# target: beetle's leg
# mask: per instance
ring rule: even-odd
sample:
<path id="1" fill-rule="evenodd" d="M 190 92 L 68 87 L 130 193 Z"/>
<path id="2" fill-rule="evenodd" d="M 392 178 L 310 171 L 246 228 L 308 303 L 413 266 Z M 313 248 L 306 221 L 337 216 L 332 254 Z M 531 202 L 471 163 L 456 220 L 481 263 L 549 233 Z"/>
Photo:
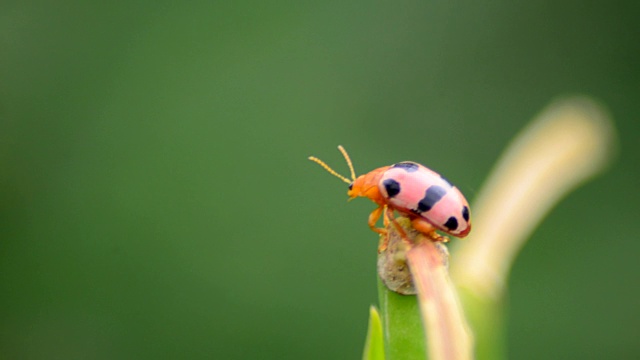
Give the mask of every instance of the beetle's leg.
<path id="1" fill-rule="evenodd" d="M 369 215 L 368 224 L 372 231 L 373 231 L 382 235 L 386 235 L 387 234 L 387 230 L 383 228 L 377 228 L 376 226 L 377 222 L 382 214 L 384 209 L 387 208 L 384 206 L 380 206 L 377 208 Z"/>
<path id="2" fill-rule="evenodd" d="M 382 207 L 383 213 L 383 222 L 386 234 L 380 240 L 379 246 L 378 249 L 378 253 L 380 253 L 386 250 L 388 246 L 389 241 L 388 230 L 387 231 L 388 227 L 391 217 L 391 221 L 395 224 L 395 220 L 393 218 L 393 210 L 389 208 L 386 206 Z M 390 212 L 391 216 L 388 216 Z"/>
<path id="3" fill-rule="evenodd" d="M 386 228 L 386 224 L 388 224 L 388 220 L 385 211 L 387 207 L 385 206 L 380 206 L 374 210 L 369 216 L 368 225 L 373 231 L 382 235 L 378 249 L 378 254 L 386 249 L 388 242 L 388 233 Z M 380 217 L 384 214 L 383 221 L 385 225 L 385 228 L 377 228 L 376 224 Z"/>
<path id="4" fill-rule="evenodd" d="M 412 219 L 412 224 L 413 228 L 425 235 L 428 238 L 433 241 L 445 242 L 445 243 L 449 241 L 449 238 L 441 235 L 436 232 L 436 228 L 431 224 L 427 221 L 419 217 L 415 217 L 417 218 Z"/>
<path id="5" fill-rule="evenodd" d="M 400 236 L 404 242 L 409 244 L 412 242 L 408 238 L 406 233 L 402 227 L 395 219 L 394 213 L 393 209 L 389 208 L 390 207 L 384 206 L 384 213 L 383 220 L 386 230 L 391 222 L 398 232 Z M 380 244 L 378 248 L 378 254 L 386 250 L 388 246 L 389 240 L 389 236 L 384 236 L 381 240 Z"/>
<path id="6" fill-rule="evenodd" d="M 411 245 L 412 243 L 403 227 L 396 221 L 393 209 L 389 208 L 387 208 L 385 212 L 385 219 L 387 223 L 391 222 L 396 229 L 396 230 L 401 238 L 406 244 Z M 386 247 L 387 243 L 386 245 L 385 243 L 385 249 Z"/>

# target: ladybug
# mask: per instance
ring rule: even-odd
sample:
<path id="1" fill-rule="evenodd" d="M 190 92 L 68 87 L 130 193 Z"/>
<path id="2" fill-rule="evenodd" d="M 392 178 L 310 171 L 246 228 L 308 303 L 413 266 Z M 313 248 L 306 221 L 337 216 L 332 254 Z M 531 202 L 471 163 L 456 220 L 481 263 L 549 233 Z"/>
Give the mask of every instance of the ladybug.
<path id="1" fill-rule="evenodd" d="M 468 202 L 459 190 L 441 175 L 418 163 L 406 161 L 378 168 L 356 178 L 352 163 L 346 151 L 342 146 L 337 146 L 348 164 L 351 174 L 352 181 L 339 174 L 318 158 L 311 156 L 309 160 L 314 161 L 330 173 L 350 185 L 347 194 L 351 200 L 357 197 L 367 197 L 379 206 L 369 215 L 368 224 L 373 231 L 383 235 L 387 234 L 385 229 L 376 227 L 377 220 L 385 213 L 385 226 L 387 223 L 387 216 L 393 220 L 393 210 L 409 218 L 414 229 L 435 241 L 448 241 L 446 237 L 438 235 L 434 230 L 439 230 L 447 234 L 461 238 L 467 236 L 471 229 L 471 222 Z M 380 250 L 384 250 L 384 244 Z"/>

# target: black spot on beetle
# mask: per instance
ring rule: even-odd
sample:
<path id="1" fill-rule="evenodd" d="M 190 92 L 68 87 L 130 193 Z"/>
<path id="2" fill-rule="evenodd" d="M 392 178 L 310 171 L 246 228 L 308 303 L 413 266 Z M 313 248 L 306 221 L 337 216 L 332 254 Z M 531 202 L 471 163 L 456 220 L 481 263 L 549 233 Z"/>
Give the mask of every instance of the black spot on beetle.
<path id="1" fill-rule="evenodd" d="M 391 167 L 395 168 L 399 168 L 403 169 L 408 172 L 414 172 L 418 170 L 419 169 L 419 165 L 415 163 L 411 162 L 402 162 L 400 163 L 395 164 Z"/>
<path id="2" fill-rule="evenodd" d="M 397 195 L 400 191 L 400 184 L 396 181 L 392 179 L 388 179 L 384 180 L 383 185 L 385 188 L 387 192 L 388 198 L 392 198 Z"/>
<path id="3" fill-rule="evenodd" d="M 466 206 L 464 206 L 462 210 L 462 216 L 464 219 L 464 220 L 468 222 L 469 220 L 469 208 Z"/>
<path id="4" fill-rule="evenodd" d="M 353 183 L 349 184 L 348 190 L 352 190 L 353 186 Z"/>
<path id="5" fill-rule="evenodd" d="M 453 217 L 450 217 L 444 225 L 444 226 L 450 230 L 454 230 L 458 228 L 458 222 L 456 218 L 452 216 Z"/>
<path id="6" fill-rule="evenodd" d="M 447 193 L 447 190 L 437 185 L 433 185 L 426 190 L 425 195 L 423 199 L 419 201 L 418 206 L 415 212 L 420 213 L 428 211 Z"/>

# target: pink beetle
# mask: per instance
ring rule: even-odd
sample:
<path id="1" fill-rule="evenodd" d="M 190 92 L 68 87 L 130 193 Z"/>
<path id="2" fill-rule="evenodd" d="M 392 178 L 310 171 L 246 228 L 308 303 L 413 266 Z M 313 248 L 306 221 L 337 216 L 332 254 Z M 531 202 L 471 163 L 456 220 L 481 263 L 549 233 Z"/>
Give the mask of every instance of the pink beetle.
<path id="1" fill-rule="evenodd" d="M 386 229 L 376 227 L 376 223 L 386 209 L 392 210 L 389 215 L 393 218 L 393 210 L 397 211 L 411 220 L 413 227 L 434 241 L 445 240 L 436 233 L 436 229 L 460 238 L 464 237 L 471 231 L 471 222 L 468 202 L 458 189 L 440 175 L 424 166 L 414 162 L 402 162 L 389 166 L 379 168 L 356 178 L 354 169 L 350 159 L 343 147 L 338 146 L 348 164 L 351 174 L 351 180 L 337 173 L 322 161 L 314 157 L 308 158 L 317 163 L 333 175 L 349 184 L 348 196 L 352 198 L 361 197 L 368 197 L 379 206 L 369 216 L 368 225 L 374 231 L 381 234 L 386 234 Z"/>

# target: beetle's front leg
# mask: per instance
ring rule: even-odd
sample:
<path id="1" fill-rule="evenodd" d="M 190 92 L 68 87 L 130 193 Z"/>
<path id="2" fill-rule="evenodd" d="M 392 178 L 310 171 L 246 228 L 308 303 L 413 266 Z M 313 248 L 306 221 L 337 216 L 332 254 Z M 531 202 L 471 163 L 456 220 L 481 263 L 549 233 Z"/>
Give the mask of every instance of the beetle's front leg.
<path id="1" fill-rule="evenodd" d="M 372 231 L 382 235 L 378 249 L 378 253 L 380 253 L 386 249 L 388 244 L 388 232 L 386 228 L 388 224 L 388 220 L 386 214 L 383 219 L 384 225 L 385 223 L 385 228 L 377 228 L 376 226 L 377 222 L 387 208 L 385 205 L 381 205 L 372 212 L 369 216 L 368 224 Z"/>
<path id="2" fill-rule="evenodd" d="M 386 207 L 387 206 L 380 206 L 377 208 L 369 215 L 368 224 L 372 231 L 373 231 L 382 235 L 386 235 L 388 231 L 384 228 L 377 228 L 376 226 L 377 222 L 382 214 Z"/>

